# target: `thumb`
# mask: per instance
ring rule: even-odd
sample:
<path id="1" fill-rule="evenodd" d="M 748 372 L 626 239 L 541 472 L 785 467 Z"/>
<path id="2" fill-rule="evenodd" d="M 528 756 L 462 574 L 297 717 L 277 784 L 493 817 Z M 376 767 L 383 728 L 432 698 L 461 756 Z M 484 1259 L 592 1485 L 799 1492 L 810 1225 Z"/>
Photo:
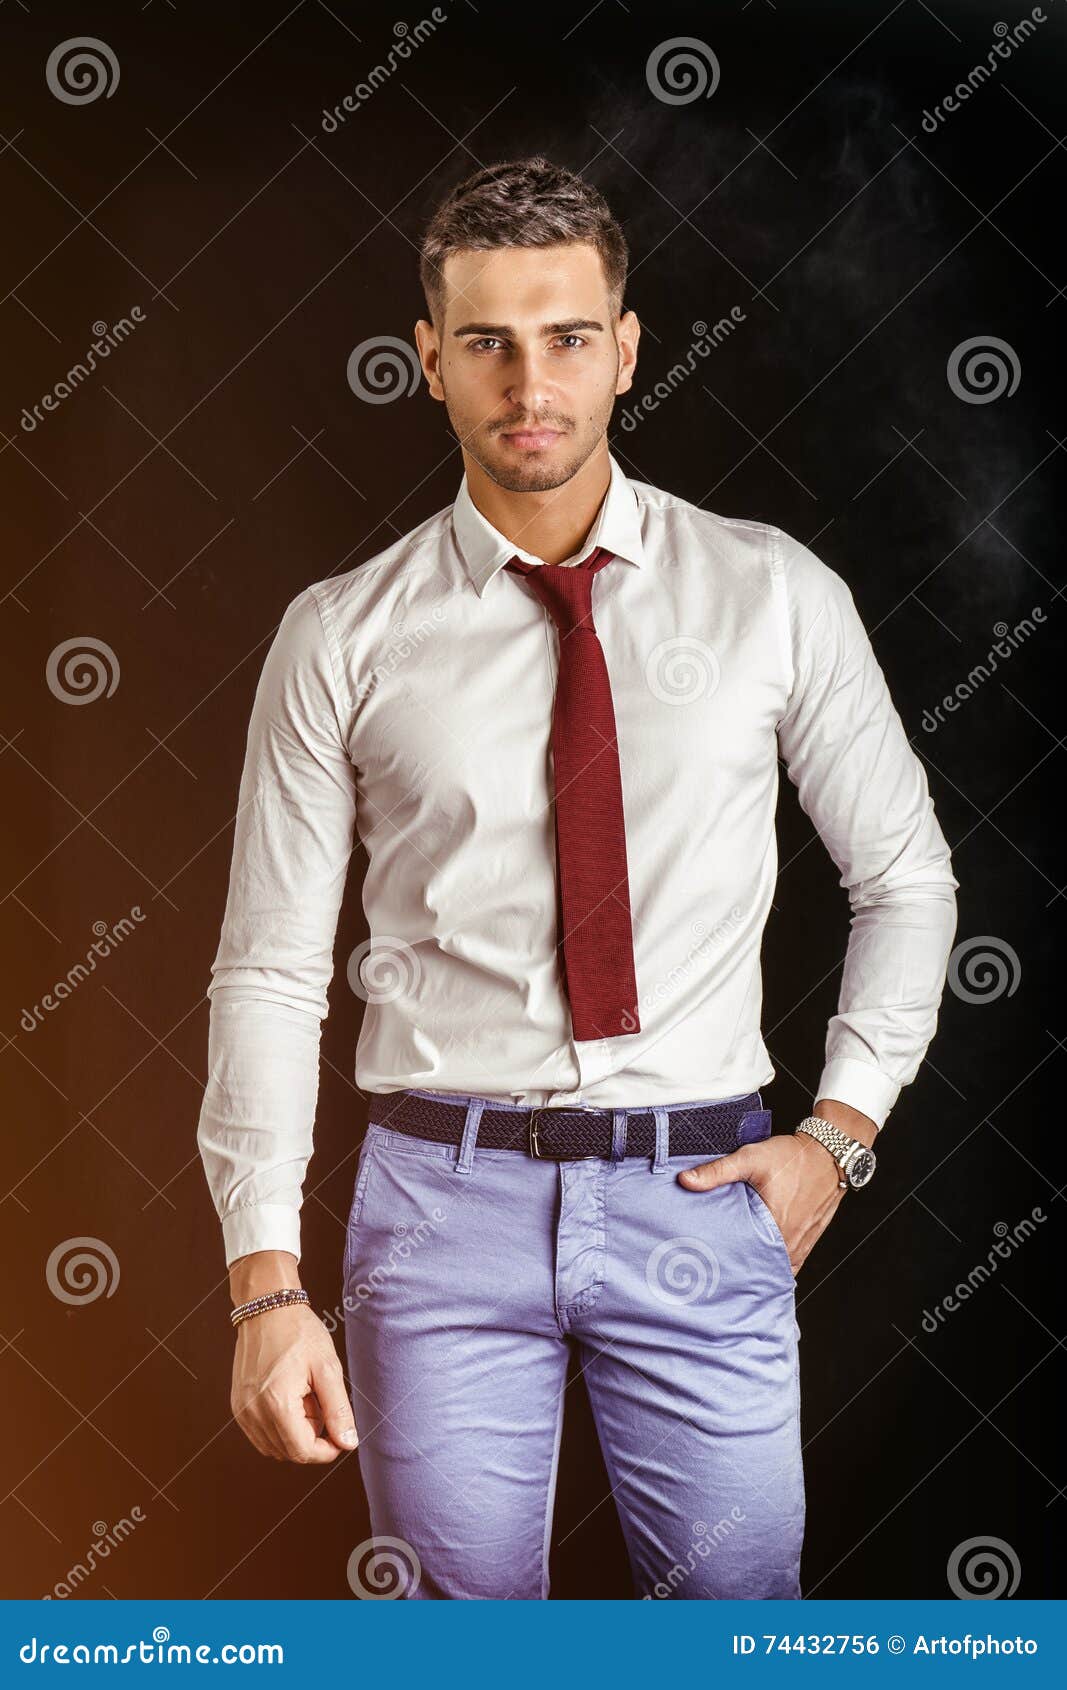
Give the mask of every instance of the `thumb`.
<path id="1" fill-rule="evenodd" d="M 737 1150 L 701 1164 L 696 1167 L 682 1170 L 677 1177 L 680 1183 L 691 1189 L 708 1191 L 727 1184 L 745 1180 L 752 1172 L 751 1147 L 743 1146 Z"/>
<path id="2" fill-rule="evenodd" d="M 351 1405 L 345 1388 L 343 1373 L 335 1356 L 329 1356 L 323 1361 L 315 1360 L 311 1372 L 311 1381 L 323 1419 L 325 1435 L 339 1448 L 348 1449 L 355 1447 L 358 1441 Z"/>

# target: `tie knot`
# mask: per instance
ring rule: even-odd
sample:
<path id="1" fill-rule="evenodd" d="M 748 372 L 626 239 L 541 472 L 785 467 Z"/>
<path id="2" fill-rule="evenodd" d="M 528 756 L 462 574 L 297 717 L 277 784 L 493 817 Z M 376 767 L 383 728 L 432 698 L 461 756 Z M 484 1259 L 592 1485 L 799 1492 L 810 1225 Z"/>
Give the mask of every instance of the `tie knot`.
<path id="1" fill-rule="evenodd" d="M 592 616 L 592 576 L 615 555 L 599 546 L 578 565 L 533 565 L 515 557 L 504 566 L 510 572 L 524 575 L 532 589 L 548 610 L 562 633 L 569 633 L 582 626 L 594 631 Z"/>

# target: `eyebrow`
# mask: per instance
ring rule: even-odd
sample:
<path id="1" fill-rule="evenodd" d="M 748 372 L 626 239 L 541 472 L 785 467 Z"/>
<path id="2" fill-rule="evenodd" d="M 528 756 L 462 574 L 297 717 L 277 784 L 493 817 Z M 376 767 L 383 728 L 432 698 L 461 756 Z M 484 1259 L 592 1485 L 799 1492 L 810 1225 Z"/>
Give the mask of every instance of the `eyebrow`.
<path id="1" fill-rule="evenodd" d="M 511 325 L 481 323 L 467 323 L 451 331 L 454 337 L 461 337 L 467 335 L 479 335 L 503 338 L 514 338 L 516 331 Z M 596 320 L 575 318 L 565 321 L 541 325 L 540 333 L 545 336 L 571 333 L 580 330 L 603 332 L 603 324 Z"/>

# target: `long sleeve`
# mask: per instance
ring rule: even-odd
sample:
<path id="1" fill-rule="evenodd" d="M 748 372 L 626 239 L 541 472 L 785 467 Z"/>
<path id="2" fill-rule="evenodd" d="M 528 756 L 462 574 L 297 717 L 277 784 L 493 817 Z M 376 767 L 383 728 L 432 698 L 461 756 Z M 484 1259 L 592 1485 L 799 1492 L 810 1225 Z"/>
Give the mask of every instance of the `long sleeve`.
<path id="1" fill-rule="evenodd" d="M 850 902 L 851 923 L 836 1015 L 829 1021 L 824 1065 L 815 1097 L 844 1101 L 882 1125 L 904 1085 L 914 1078 L 934 1033 L 956 924 L 956 889 L 949 849 L 934 813 L 923 765 L 912 749 L 846 582 L 799 542 L 779 533 L 779 562 L 784 590 L 793 687 L 778 726 L 779 747 L 791 782 L 837 867 Z"/>
<path id="2" fill-rule="evenodd" d="M 240 1256 L 262 1249 L 288 1250 L 299 1258 L 302 1185 L 312 1150 L 318 1087 L 321 1024 L 327 1013 L 334 938 L 352 846 L 355 822 L 355 773 L 345 743 L 348 701 L 339 664 L 335 667 L 316 595 L 310 587 L 288 605 L 264 663 L 253 704 L 240 787 L 227 900 L 218 949 L 211 968 L 208 1073 L 196 1137 L 213 1201 L 221 1221 L 227 1267 Z"/>

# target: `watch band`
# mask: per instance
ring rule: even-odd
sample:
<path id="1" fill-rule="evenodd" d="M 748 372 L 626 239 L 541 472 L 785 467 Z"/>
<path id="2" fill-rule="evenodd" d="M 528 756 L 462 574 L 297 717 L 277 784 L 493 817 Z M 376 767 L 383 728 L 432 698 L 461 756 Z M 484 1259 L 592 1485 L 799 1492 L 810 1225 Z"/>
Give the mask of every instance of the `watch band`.
<path id="1" fill-rule="evenodd" d="M 833 1157 L 842 1176 L 847 1162 L 859 1145 L 859 1141 L 853 1140 L 841 1130 L 823 1118 L 809 1115 L 799 1123 L 795 1131 L 808 1133 L 826 1148 Z M 839 1177 L 839 1189 L 847 1190 L 850 1182 L 845 1178 Z"/>

